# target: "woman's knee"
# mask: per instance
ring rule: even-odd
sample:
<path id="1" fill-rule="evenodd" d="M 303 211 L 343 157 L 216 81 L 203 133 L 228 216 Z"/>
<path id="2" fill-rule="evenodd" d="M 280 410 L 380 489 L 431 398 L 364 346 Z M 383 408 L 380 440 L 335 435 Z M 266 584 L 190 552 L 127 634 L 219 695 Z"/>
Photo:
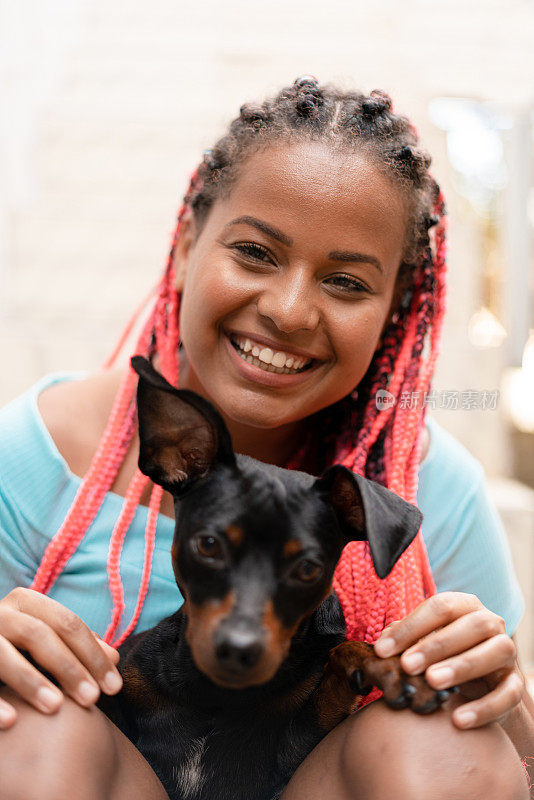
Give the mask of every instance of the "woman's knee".
<path id="1" fill-rule="evenodd" d="M 393 712 L 382 703 L 377 703 L 344 723 L 346 729 L 340 751 L 340 766 L 341 778 L 348 797 L 377 800 L 394 797 L 398 800 L 472 800 L 482 797 L 486 800 L 528 800 L 529 794 L 525 772 L 514 748 L 504 731 L 497 724 L 470 731 L 461 731 L 454 727 L 450 718 L 450 711 L 444 710 L 427 717 L 415 716 L 412 711 Z"/>
<path id="2" fill-rule="evenodd" d="M 86 709 L 79 706 L 69 698 L 65 698 L 57 712 L 52 715 L 45 715 L 35 710 L 7 689 L 3 689 L 1 695 L 17 709 L 17 721 L 10 729 L 0 732 L 0 773 L 2 777 L 2 800 L 46 800 L 61 797 L 75 796 L 81 800 L 97 800 L 109 797 L 117 765 L 117 758 L 115 741 L 106 719 L 96 707 Z"/>

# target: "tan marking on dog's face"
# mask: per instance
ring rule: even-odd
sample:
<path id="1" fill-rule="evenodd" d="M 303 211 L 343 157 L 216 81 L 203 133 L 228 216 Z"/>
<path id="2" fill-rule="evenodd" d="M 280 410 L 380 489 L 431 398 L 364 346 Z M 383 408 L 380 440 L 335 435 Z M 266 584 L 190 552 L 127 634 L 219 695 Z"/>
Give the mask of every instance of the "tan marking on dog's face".
<path id="1" fill-rule="evenodd" d="M 284 545 L 283 550 L 283 554 L 285 558 L 289 558 L 297 555 L 301 552 L 303 548 L 302 543 L 294 539 L 289 539 Z"/>
<path id="2" fill-rule="evenodd" d="M 216 684 L 229 688 L 239 689 L 268 682 L 274 675 L 288 654 L 292 636 L 301 621 L 291 630 L 286 629 L 275 614 L 271 599 L 266 603 L 262 619 L 258 619 L 258 625 L 262 627 L 265 640 L 264 650 L 259 660 L 252 668 L 242 675 L 233 675 L 225 671 L 217 660 L 214 642 L 216 632 L 221 623 L 232 613 L 236 600 L 234 592 L 229 592 L 221 601 L 209 600 L 199 606 L 194 605 L 186 598 L 184 609 L 188 619 L 186 639 L 190 647 L 196 666 Z"/>
<path id="3" fill-rule="evenodd" d="M 196 666 L 213 682 L 224 687 L 238 689 L 265 683 L 272 679 L 289 653 L 292 639 L 302 621 L 313 609 L 297 619 L 294 625 L 290 627 L 285 626 L 276 613 L 271 598 L 265 603 L 262 616 L 258 620 L 258 626 L 261 626 L 263 635 L 263 652 L 257 663 L 251 669 L 240 675 L 233 675 L 223 669 L 216 656 L 214 640 L 218 628 L 224 620 L 232 614 L 237 600 L 235 593 L 231 591 L 220 600 L 209 600 L 195 607 L 187 596 L 183 607 L 188 619 L 186 633 L 186 639 L 190 647 Z M 329 594 L 332 586 L 328 586 L 320 602 Z"/>
<path id="4" fill-rule="evenodd" d="M 231 544 L 235 547 L 239 547 L 242 543 L 244 536 L 243 530 L 239 527 L 235 525 L 229 525 L 226 529 L 225 533 L 227 537 Z"/>
<path id="5" fill-rule="evenodd" d="M 289 628 L 284 625 L 276 613 L 272 602 L 270 599 L 266 604 L 264 609 L 263 622 L 265 628 L 268 633 L 273 656 L 281 664 L 288 654 L 292 639 L 301 621 L 300 617 L 293 627 Z"/>
<path id="6" fill-rule="evenodd" d="M 212 679 L 217 667 L 215 651 L 214 638 L 218 627 L 225 618 L 229 616 L 235 604 L 235 592 L 229 591 L 221 600 L 211 599 L 199 605 L 193 604 L 188 597 L 185 598 L 184 609 L 187 616 L 187 625 L 185 637 L 190 648 L 197 667 Z"/>
<path id="7" fill-rule="evenodd" d="M 199 605 L 193 604 L 187 597 L 184 604 L 184 609 L 188 619 L 186 638 L 196 660 L 198 655 L 200 661 L 204 661 L 213 648 L 213 636 L 218 626 L 231 612 L 235 604 L 235 594 L 229 591 L 221 600 L 211 599 Z"/>

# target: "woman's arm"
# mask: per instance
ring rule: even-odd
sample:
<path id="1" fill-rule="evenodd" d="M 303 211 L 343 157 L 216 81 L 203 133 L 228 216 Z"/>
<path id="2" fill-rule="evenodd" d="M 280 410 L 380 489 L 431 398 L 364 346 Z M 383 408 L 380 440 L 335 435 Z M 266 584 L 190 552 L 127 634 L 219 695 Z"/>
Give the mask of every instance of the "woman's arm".
<path id="1" fill-rule="evenodd" d="M 98 638 L 76 615 L 56 601 L 30 589 L 16 588 L 0 601 L 0 681 L 12 689 L 32 706 L 44 713 L 55 713 L 63 699 L 63 693 L 22 654 L 28 652 L 33 661 L 54 677 L 63 690 L 81 705 L 87 707 L 96 702 L 101 690 L 108 694 L 115 694 L 122 686 L 122 679 L 116 667 L 119 659 L 118 652 Z M 16 722 L 16 710 L 4 699 L 0 698 L 0 729 L 7 729 Z"/>

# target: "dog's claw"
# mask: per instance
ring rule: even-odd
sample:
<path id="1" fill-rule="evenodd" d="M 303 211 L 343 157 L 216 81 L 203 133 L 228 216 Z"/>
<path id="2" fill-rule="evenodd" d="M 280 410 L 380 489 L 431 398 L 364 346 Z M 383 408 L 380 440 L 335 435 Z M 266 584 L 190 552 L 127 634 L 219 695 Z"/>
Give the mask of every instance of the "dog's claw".
<path id="1" fill-rule="evenodd" d="M 357 695 L 366 696 L 370 693 L 373 687 L 368 685 L 365 685 L 363 681 L 363 674 L 360 669 L 356 669 L 352 674 L 349 680 L 349 684 L 351 688 Z"/>
<path id="2" fill-rule="evenodd" d="M 450 697 L 450 690 L 441 690 L 431 692 L 430 697 L 426 691 L 426 699 L 420 693 L 421 688 L 405 680 L 402 685 L 402 693 L 397 697 L 392 700 L 387 700 L 389 706 L 395 709 L 401 709 L 410 706 L 415 713 L 422 714 L 429 714 L 441 707 L 446 700 Z"/>
<path id="3" fill-rule="evenodd" d="M 395 710 L 400 710 L 406 708 L 410 705 L 411 698 L 408 697 L 403 693 L 397 697 L 393 699 L 387 699 L 386 701 L 389 707 Z"/>
<path id="4" fill-rule="evenodd" d="M 423 715 L 429 714 L 433 712 L 439 708 L 440 704 L 435 697 L 429 700 L 421 706 L 416 706 L 412 705 L 412 709 L 415 713 Z"/>
<path id="5" fill-rule="evenodd" d="M 404 683 L 403 686 L 403 695 L 407 698 L 411 700 L 411 699 L 417 692 L 416 688 L 412 685 L 408 683 Z"/>

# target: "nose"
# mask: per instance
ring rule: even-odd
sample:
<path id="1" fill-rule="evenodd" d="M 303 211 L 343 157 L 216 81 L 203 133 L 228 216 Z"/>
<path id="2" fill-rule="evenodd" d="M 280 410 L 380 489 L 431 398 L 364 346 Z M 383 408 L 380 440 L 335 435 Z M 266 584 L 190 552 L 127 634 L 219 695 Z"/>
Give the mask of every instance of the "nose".
<path id="1" fill-rule="evenodd" d="M 215 651 L 217 660 L 221 666 L 233 672 L 244 672 L 255 666 L 263 651 L 263 644 L 261 631 L 250 621 L 243 618 L 221 625 L 215 637 Z"/>
<path id="2" fill-rule="evenodd" d="M 316 290 L 305 267 L 290 267 L 280 273 L 275 280 L 273 276 L 258 298 L 257 307 L 260 316 L 270 319 L 277 329 L 285 333 L 291 333 L 301 330 L 313 330 L 317 327 L 320 317 L 315 294 Z"/>

